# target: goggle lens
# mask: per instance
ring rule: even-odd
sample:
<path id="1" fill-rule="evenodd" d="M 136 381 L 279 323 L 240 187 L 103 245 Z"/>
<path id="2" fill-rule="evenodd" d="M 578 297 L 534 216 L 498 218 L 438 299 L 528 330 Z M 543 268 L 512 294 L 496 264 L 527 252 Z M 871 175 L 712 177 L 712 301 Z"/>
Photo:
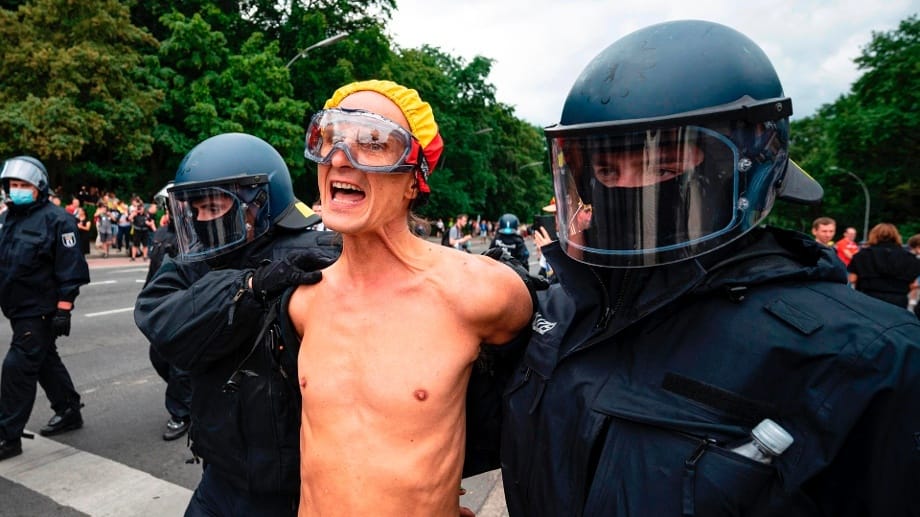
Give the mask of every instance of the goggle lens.
<path id="1" fill-rule="evenodd" d="M 369 172 L 408 172 L 414 168 L 419 146 L 417 141 L 407 130 L 382 116 L 361 110 L 326 109 L 316 114 L 307 129 L 305 152 L 305 158 L 320 164 L 328 164 L 337 150 L 342 151 L 354 167 Z"/>

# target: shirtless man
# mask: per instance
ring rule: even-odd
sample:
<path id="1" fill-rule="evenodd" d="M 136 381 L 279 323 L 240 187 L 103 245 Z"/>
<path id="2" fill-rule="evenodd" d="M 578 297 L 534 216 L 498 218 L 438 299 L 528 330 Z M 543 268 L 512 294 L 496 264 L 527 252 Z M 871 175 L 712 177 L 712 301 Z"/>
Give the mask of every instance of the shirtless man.
<path id="1" fill-rule="evenodd" d="M 301 516 L 458 516 L 458 495 L 465 444 L 465 392 L 481 343 L 500 344 L 510 341 L 529 321 L 533 307 L 528 290 L 512 269 L 489 258 L 436 245 L 410 232 L 411 209 L 428 196 L 427 176 L 434 168 L 443 146 L 430 108 L 414 91 L 387 81 L 366 81 L 341 87 L 312 120 L 307 132 L 307 157 L 318 163 L 319 188 L 327 227 L 343 234 L 342 257 L 325 271 L 319 285 L 299 287 L 289 301 L 289 315 L 302 341 L 297 365 L 303 402 L 301 434 Z"/>

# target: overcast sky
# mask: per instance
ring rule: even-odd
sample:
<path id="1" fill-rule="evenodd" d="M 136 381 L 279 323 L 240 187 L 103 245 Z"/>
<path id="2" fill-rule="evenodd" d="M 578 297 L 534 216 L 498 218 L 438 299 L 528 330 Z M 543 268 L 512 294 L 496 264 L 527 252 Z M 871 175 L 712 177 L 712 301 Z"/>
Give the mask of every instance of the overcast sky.
<path id="1" fill-rule="evenodd" d="M 701 19 L 725 24 L 747 35 L 761 46 L 776 68 L 787 96 L 793 100 L 794 119 L 813 114 L 817 108 L 848 92 L 852 83 L 861 75 L 852 61 L 870 41 L 872 32 L 893 31 L 901 20 L 920 11 L 919 0 L 886 0 L 880 3 L 863 0 L 784 0 L 762 1 L 712 0 L 679 1 L 645 0 L 638 2 L 607 0 L 401 0 L 388 30 L 401 47 L 414 48 L 426 43 L 469 62 L 476 54 L 495 60 L 488 80 L 495 86 L 497 100 L 514 107 L 518 117 L 542 127 L 558 122 L 562 104 L 575 78 L 591 59 L 619 37 L 651 24 L 678 19 Z"/>

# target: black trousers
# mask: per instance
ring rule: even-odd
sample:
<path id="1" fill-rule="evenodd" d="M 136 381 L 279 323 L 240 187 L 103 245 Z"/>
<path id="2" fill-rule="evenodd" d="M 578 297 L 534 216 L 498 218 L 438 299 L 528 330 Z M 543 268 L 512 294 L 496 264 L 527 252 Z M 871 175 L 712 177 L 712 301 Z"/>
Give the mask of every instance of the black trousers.
<path id="1" fill-rule="evenodd" d="M 201 481 L 193 494 L 185 513 L 185 517 L 244 517 L 253 516 L 296 517 L 299 500 L 297 494 L 251 494 L 239 489 L 220 476 L 217 470 L 205 464 Z"/>
<path id="2" fill-rule="evenodd" d="M 80 395 L 76 392 L 72 380 L 57 351 L 50 316 L 44 317 L 24 318 L 11 321 L 13 335 L 10 348 L 3 362 L 0 378 L 0 439 L 15 439 L 20 437 L 28 421 L 34 405 L 38 384 L 44 390 L 54 412 L 59 414 L 69 408 L 79 409 L 80 405 Z"/>
<path id="3" fill-rule="evenodd" d="M 165 395 L 165 407 L 171 416 L 178 419 L 189 419 L 192 393 L 190 373 L 169 363 L 151 346 L 149 352 L 151 363 L 158 374 L 167 384 Z"/>

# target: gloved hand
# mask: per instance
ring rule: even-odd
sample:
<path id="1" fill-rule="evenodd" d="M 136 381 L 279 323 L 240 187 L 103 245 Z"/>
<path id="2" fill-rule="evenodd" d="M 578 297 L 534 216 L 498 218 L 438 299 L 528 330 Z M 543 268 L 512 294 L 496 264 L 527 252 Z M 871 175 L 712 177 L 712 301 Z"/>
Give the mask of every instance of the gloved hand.
<path id="1" fill-rule="evenodd" d="M 530 292 L 534 302 L 534 308 L 536 311 L 536 291 L 544 290 L 549 287 L 549 282 L 544 278 L 537 275 L 533 275 L 515 259 L 511 256 L 509 252 L 498 246 L 495 246 L 482 252 L 482 254 L 500 262 L 512 268 L 524 282 Z"/>
<path id="2" fill-rule="evenodd" d="M 282 294 L 288 287 L 299 285 L 308 285 L 318 283 L 323 276 L 320 270 L 335 262 L 325 251 L 318 249 L 304 249 L 290 254 L 282 259 L 264 263 L 258 268 L 254 270 L 252 278 L 252 290 L 257 299 L 264 302 L 275 298 Z"/>
<path id="3" fill-rule="evenodd" d="M 56 337 L 63 336 L 69 336 L 71 325 L 71 311 L 58 308 L 52 319 L 52 328 Z"/>

